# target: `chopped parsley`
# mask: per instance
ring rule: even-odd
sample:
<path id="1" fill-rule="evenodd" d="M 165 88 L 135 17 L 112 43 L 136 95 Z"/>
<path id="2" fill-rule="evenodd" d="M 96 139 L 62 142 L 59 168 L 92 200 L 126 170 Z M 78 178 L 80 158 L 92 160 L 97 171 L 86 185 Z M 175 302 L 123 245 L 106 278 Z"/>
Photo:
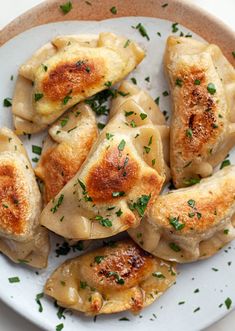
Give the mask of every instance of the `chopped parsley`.
<path id="1" fill-rule="evenodd" d="M 62 5 L 60 5 L 60 7 L 61 11 L 65 14 L 69 13 L 73 7 L 72 8 L 72 4 L 69 0 L 69 2 L 67 2 Z"/>
<path id="2" fill-rule="evenodd" d="M 197 289 L 194 290 L 194 293 L 198 293 L 199 291 L 198 287 Z"/>
<path id="3" fill-rule="evenodd" d="M 167 96 L 169 95 L 169 92 L 167 91 L 165 91 L 161 94 L 166 97 Z"/>
<path id="4" fill-rule="evenodd" d="M 161 279 L 167 278 L 160 272 L 153 272 L 152 275 L 153 276 L 159 278 L 163 278 Z"/>
<path id="5" fill-rule="evenodd" d="M 180 305 L 186 304 L 185 303 L 185 301 L 181 301 L 177 304 Z"/>
<path id="6" fill-rule="evenodd" d="M 9 283 L 19 283 L 20 281 L 19 277 L 15 276 L 17 277 L 12 277 L 8 278 Z"/>
<path id="7" fill-rule="evenodd" d="M 114 5 L 111 9 L 110 7 L 110 12 L 115 15 L 117 14 L 117 10 L 115 6 Z"/>
<path id="8" fill-rule="evenodd" d="M 125 117 L 131 116 L 131 115 L 135 113 L 132 111 L 127 112 L 129 111 L 125 111 Z"/>
<path id="9" fill-rule="evenodd" d="M 126 144 L 125 140 L 122 139 L 118 146 L 118 150 L 121 151 L 123 151 L 125 147 Z"/>
<path id="10" fill-rule="evenodd" d="M 47 72 L 48 68 L 46 65 L 42 64 L 42 67 L 45 72 Z"/>
<path id="11" fill-rule="evenodd" d="M 149 201 L 151 197 L 151 194 L 147 195 L 142 195 L 139 199 L 138 197 L 137 201 L 132 204 L 129 205 L 129 207 L 132 211 L 135 210 L 136 210 L 141 217 L 143 217 Z"/>
<path id="12" fill-rule="evenodd" d="M 112 227 L 112 221 L 107 218 L 102 217 L 101 215 L 97 215 L 95 218 L 95 220 L 98 220 L 101 225 L 105 227 Z"/>
<path id="13" fill-rule="evenodd" d="M 181 250 L 181 248 L 176 244 L 172 242 L 173 243 L 169 243 L 169 247 L 174 251 L 176 252 L 180 252 Z"/>
<path id="14" fill-rule="evenodd" d="M 144 148 L 144 150 L 146 153 L 147 154 L 150 152 L 151 148 L 147 146 L 142 147 Z"/>
<path id="15" fill-rule="evenodd" d="M 60 122 L 61 127 L 64 127 L 68 122 L 69 118 L 67 117 L 65 118 L 63 118 Z"/>
<path id="16" fill-rule="evenodd" d="M 201 81 L 199 79 L 195 79 L 194 81 L 194 85 L 200 85 Z"/>
<path id="17" fill-rule="evenodd" d="M 195 200 L 191 199 L 187 201 L 187 204 L 192 208 L 194 208 L 196 203 Z"/>
<path id="18" fill-rule="evenodd" d="M 144 27 L 142 23 L 139 23 L 138 25 L 134 27 L 135 26 L 132 26 L 133 28 L 138 30 L 140 34 L 144 37 L 149 41 L 150 39 L 145 27 Z"/>
<path id="19" fill-rule="evenodd" d="M 229 231 L 229 229 L 224 229 L 223 233 L 226 235 L 228 235 Z"/>
<path id="20" fill-rule="evenodd" d="M 152 165 L 153 166 L 154 166 L 156 162 L 156 159 L 154 159 L 151 161 Z"/>
<path id="21" fill-rule="evenodd" d="M 179 78 L 177 78 L 175 82 L 175 85 L 181 87 L 182 87 L 183 83 L 183 81 Z"/>
<path id="22" fill-rule="evenodd" d="M 158 97 L 154 100 L 157 105 L 159 105 L 160 97 Z"/>
<path id="23" fill-rule="evenodd" d="M 80 287 L 81 289 L 85 289 L 88 285 L 86 281 L 80 281 Z"/>
<path id="24" fill-rule="evenodd" d="M 179 215 L 176 219 L 176 217 L 170 217 L 169 220 L 171 225 L 178 231 L 178 230 L 182 230 L 185 226 L 185 224 L 180 222 L 179 219 Z"/>
<path id="25" fill-rule="evenodd" d="M 209 83 L 207 86 L 207 90 L 210 94 L 214 95 L 216 93 L 216 89 L 214 84 L 213 83 Z"/>
<path id="26" fill-rule="evenodd" d="M 40 299 L 42 299 L 44 295 L 44 293 L 38 293 L 36 296 L 35 300 L 39 307 L 38 306 L 38 310 L 40 313 L 44 310 L 43 309 Z"/>
<path id="27" fill-rule="evenodd" d="M 232 300 L 228 297 L 225 301 L 226 308 L 229 310 L 232 304 Z"/>
<path id="28" fill-rule="evenodd" d="M 59 245 L 55 251 L 56 253 L 56 257 L 63 256 L 67 255 L 71 250 L 71 248 L 73 252 L 78 251 L 82 251 L 84 248 L 83 242 L 81 241 L 79 241 L 75 244 L 70 246 L 68 242 L 64 241 L 60 246 Z"/>
<path id="29" fill-rule="evenodd" d="M 42 97 L 43 99 L 43 94 L 41 93 L 35 93 L 34 96 L 34 101 L 36 102 L 40 100 Z"/>
<path id="30" fill-rule="evenodd" d="M 42 149 L 42 147 L 34 145 L 32 145 L 32 151 L 34 154 L 41 155 Z"/>
<path id="31" fill-rule="evenodd" d="M 33 160 L 32 161 L 36 163 L 39 161 L 39 158 L 35 157 L 31 159 Z"/>
<path id="32" fill-rule="evenodd" d="M 150 82 L 150 77 L 149 76 L 145 78 L 145 81 Z"/>
<path id="33" fill-rule="evenodd" d="M 94 261 L 95 263 L 99 264 L 104 260 L 105 256 L 95 256 Z"/>
<path id="34" fill-rule="evenodd" d="M 97 124 L 97 126 L 101 131 L 105 126 L 105 124 L 100 122 Z"/>
<path id="35" fill-rule="evenodd" d="M 115 214 L 119 217 L 120 217 L 123 213 L 121 209 L 119 209 Z"/>
<path id="36" fill-rule="evenodd" d="M 134 85 L 137 85 L 137 81 L 136 78 L 132 77 L 131 80 Z"/>
<path id="37" fill-rule="evenodd" d="M 196 184 L 200 182 L 201 179 L 199 178 L 191 178 L 183 180 L 183 183 L 187 186 L 191 186 Z"/>
<path id="38" fill-rule="evenodd" d="M 135 128 L 136 126 L 136 124 L 134 120 L 130 120 L 132 121 L 130 123 L 131 127 Z"/>
<path id="39" fill-rule="evenodd" d="M 56 327 L 56 331 L 60 331 L 64 328 L 64 324 L 62 322 L 60 325 L 59 323 Z"/>
<path id="40" fill-rule="evenodd" d="M 168 6 L 168 3 L 166 3 L 160 6 L 163 8 L 164 8 Z"/>
<path id="41" fill-rule="evenodd" d="M 71 99 L 73 98 L 69 95 L 68 95 L 66 96 L 65 96 L 63 100 L 63 104 L 66 105 L 70 99 Z"/>
<path id="42" fill-rule="evenodd" d="M 58 199 L 54 206 L 55 207 L 53 207 L 50 209 L 52 213 L 58 212 L 57 211 L 58 209 L 62 203 L 64 198 L 64 194 L 61 194 Z M 53 203 L 54 198 L 52 201 Z"/>
<path id="43" fill-rule="evenodd" d="M 12 99 L 10 98 L 5 98 L 3 101 L 3 106 L 6 107 L 11 107 L 12 105 Z"/>
<path id="44" fill-rule="evenodd" d="M 90 98 L 84 101 L 87 105 L 88 104 L 97 115 L 108 115 L 109 111 L 109 109 L 106 104 L 107 100 L 108 102 L 109 97 L 113 97 L 114 95 L 114 91 L 111 89 L 107 89 L 105 90 L 100 92 L 96 94 Z"/>
<path id="45" fill-rule="evenodd" d="M 118 320 L 120 321 L 130 321 L 127 317 L 123 317 Z"/>
<path id="46" fill-rule="evenodd" d="M 232 51 L 232 54 L 235 59 L 235 51 Z"/>
<path id="47" fill-rule="evenodd" d="M 193 311 L 194 313 L 199 311 L 200 309 L 200 307 L 198 307 Z"/>
<path id="48" fill-rule="evenodd" d="M 187 137 L 192 138 L 193 134 L 192 129 L 191 130 L 190 128 L 186 130 L 186 135 Z"/>
<path id="49" fill-rule="evenodd" d="M 140 113 L 140 116 L 143 121 L 145 118 L 147 118 L 147 114 L 143 113 Z"/>
<path id="50" fill-rule="evenodd" d="M 128 39 L 127 40 L 124 45 L 123 47 L 126 48 L 128 47 L 131 41 Z"/>
<path id="51" fill-rule="evenodd" d="M 86 188 L 85 184 L 80 180 L 78 179 L 76 184 L 73 185 L 76 186 L 79 182 L 79 184 L 82 189 L 82 193 L 84 197 L 84 199 L 86 202 L 89 201 L 93 201 L 91 197 L 89 196 L 87 191 Z"/>
<path id="52" fill-rule="evenodd" d="M 231 165 L 231 163 L 229 159 L 224 160 L 221 164 L 220 169 L 222 169 L 227 166 Z"/>
<path id="53" fill-rule="evenodd" d="M 107 275 L 106 277 L 114 277 L 117 284 L 123 285 L 125 283 L 124 279 L 120 277 L 120 275 L 116 272 L 110 271 Z"/>
<path id="54" fill-rule="evenodd" d="M 172 26 L 172 33 L 176 33 L 179 29 L 178 27 L 179 23 L 175 22 L 177 23 L 173 23 Z"/>
<path id="55" fill-rule="evenodd" d="M 107 140 L 110 140 L 114 135 L 110 133 L 106 133 L 106 136 Z"/>
<path id="56" fill-rule="evenodd" d="M 218 269 L 213 267 L 212 270 L 216 272 L 218 272 Z"/>

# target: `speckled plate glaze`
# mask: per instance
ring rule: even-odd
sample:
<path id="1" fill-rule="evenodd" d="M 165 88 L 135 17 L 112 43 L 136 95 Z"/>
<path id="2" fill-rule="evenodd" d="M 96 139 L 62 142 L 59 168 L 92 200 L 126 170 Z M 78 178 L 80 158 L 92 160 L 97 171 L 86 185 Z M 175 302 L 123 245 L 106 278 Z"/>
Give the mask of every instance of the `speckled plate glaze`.
<path id="1" fill-rule="evenodd" d="M 2 65 L 0 70 L 1 78 L 0 100 L 12 96 L 18 67 L 39 47 L 58 34 L 85 33 L 98 33 L 102 31 L 109 31 L 125 35 L 139 42 L 147 50 L 147 56 L 143 63 L 129 76 L 137 79 L 138 85 L 148 90 L 154 98 L 160 96 L 160 109 L 170 115 L 170 98 L 163 92 L 168 90 L 162 68 L 162 56 L 167 36 L 172 33 L 172 22 L 178 22 L 176 35 L 189 33 L 198 39 L 202 38 L 219 45 L 229 60 L 234 61 L 231 55 L 235 42 L 235 34 L 225 26 L 207 14 L 183 1 L 151 0 L 140 1 L 136 0 L 134 6 L 132 0 L 120 0 L 72 1 L 74 7 L 67 15 L 63 14 L 59 8 L 63 1 L 47 1 L 31 10 L 15 20 L 0 32 L 0 56 Z M 184 265 L 178 267 L 178 278 L 176 284 L 154 304 L 142 311 L 140 315 L 134 316 L 128 313 L 123 313 L 107 316 L 99 316 L 96 320 L 68 311 L 64 312 L 65 319 L 57 317 L 58 308 L 54 307 L 53 302 L 45 297 L 40 300 L 44 311 L 39 312 L 39 306 L 35 300 L 37 294 L 42 292 L 45 281 L 54 268 L 69 257 L 76 256 L 80 252 L 71 252 L 66 256 L 56 257 L 56 245 L 63 243 L 63 239 L 52 235 L 51 240 L 52 244 L 48 269 L 37 272 L 22 265 L 15 265 L 3 256 L 0 256 L 0 298 L 11 307 L 39 326 L 46 330 L 56 330 L 56 326 L 63 323 L 65 331 L 82 330 L 92 329 L 105 331 L 126 329 L 131 330 L 172 330 L 176 331 L 189 330 L 201 330 L 222 317 L 229 311 L 225 303 L 228 296 L 232 301 L 231 310 L 235 303 L 235 261 L 234 254 L 235 246 L 234 242 L 224 248 L 216 255 L 208 260 Z M 31 153 L 32 145 L 41 145 L 44 133 L 22 138 L 31 159 L 36 156 Z M 12 127 L 10 108 L 2 108 L 0 114 L 0 126 Z M 130 26 L 135 26 L 140 22 L 145 25 L 151 41 L 143 37 Z M 18 276 L 20 283 L 9 283 L 8 278 Z M 231 163 L 235 164 L 235 149 L 230 154 Z M 109 9 L 115 5 L 118 14 L 112 14 Z M 125 316 L 128 320 L 120 321 Z M 94 245 L 101 245 L 99 241 Z M 167 1 L 168 5 L 164 6 Z"/>

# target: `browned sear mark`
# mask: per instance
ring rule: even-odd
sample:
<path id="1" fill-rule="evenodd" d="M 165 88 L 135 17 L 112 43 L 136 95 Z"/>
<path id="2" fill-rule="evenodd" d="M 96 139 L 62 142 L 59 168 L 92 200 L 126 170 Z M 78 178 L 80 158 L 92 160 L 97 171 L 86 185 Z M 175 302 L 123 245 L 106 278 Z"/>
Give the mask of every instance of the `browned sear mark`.
<path id="1" fill-rule="evenodd" d="M 53 101 L 62 101 L 69 94 L 72 98 L 73 94 L 85 93 L 86 90 L 101 84 L 105 75 L 105 65 L 103 59 L 88 60 L 84 59 L 76 62 L 70 63 L 59 63 L 54 69 L 50 71 L 48 76 L 43 80 L 42 85 L 42 90 L 49 99 Z"/>

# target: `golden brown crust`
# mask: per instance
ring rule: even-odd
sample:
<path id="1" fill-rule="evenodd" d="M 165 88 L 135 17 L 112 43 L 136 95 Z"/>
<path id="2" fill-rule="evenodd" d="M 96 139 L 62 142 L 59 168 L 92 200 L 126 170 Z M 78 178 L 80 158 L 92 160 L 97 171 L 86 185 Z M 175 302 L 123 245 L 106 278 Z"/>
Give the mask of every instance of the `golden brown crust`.
<path id="1" fill-rule="evenodd" d="M 105 64 L 103 59 L 101 57 L 100 59 L 96 58 L 95 60 L 88 59 L 80 60 L 75 63 L 62 62 L 57 64 L 55 68 L 52 69 L 42 82 L 42 90 L 47 97 L 51 100 L 56 102 L 59 100 L 63 101 L 66 96 L 73 97 L 73 94 L 81 93 L 85 93 L 86 89 L 94 87 L 100 84 L 104 81 L 105 74 Z"/>
<path id="2" fill-rule="evenodd" d="M 45 293 L 57 300 L 59 305 L 84 312 L 89 315 L 104 314 L 113 313 L 126 310 L 130 310 L 134 312 L 138 312 L 144 307 L 150 304 L 154 301 L 174 282 L 176 274 L 172 265 L 150 255 L 137 246 L 130 240 L 124 240 L 117 242 L 109 242 L 106 247 L 102 247 L 78 257 L 67 261 L 60 266 L 51 276 L 48 280 L 45 286 Z"/>
<path id="3" fill-rule="evenodd" d="M 22 188 L 18 180 L 19 174 L 13 165 L 9 164 L 10 165 L 4 164 L 0 166 L 0 227 L 2 230 L 12 234 L 13 235 L 17 235 L 21 234 L 25 232 L 25 218 L 24 218 L 28 203 L 26 199 L 22 193 Z"/>
<path id="4" fill-rule="evenodd" d="M 182 86 L 178 88 L 178 97 L 182 102 L 180 107 L 180 111 L 177 112 L 177 121 L 180 121 L 181 125 L 177 129 L 177 133 L 178 137 L 177 142 L 177 149 L 179 154 L 187 160 L 200 155 L 205 144 L 212 145 L 216 140 L 223 130 L 223 122 L 218 117 L 218 111 L 216 103 L 212 95 L 208 92 L 205 77 L 205 71 L 193 66 L 187 69 L 182 69 L 174 79 L 180 79 L 182 82 Z M 200 85 L 195 85 L 196 80 L 200 80 Z M 191 134 L 186 131 L 190 129 Z"/>
<path id="5" fill-rule="evenodd" d="M 118 149 L 118 146 L 112 147 L 105 151 L 100 161 L 91 168 L 88 175 L 87 180 L 87 189 L 94 202 L 109 202 L 118 198 L 112 196 L 113 192 L 123 192 L 127 194 L 135 184 L 139 177 L 139 168 L 138 164 L 136 160 L 132 159 L 129 153 L 128 148 L 125 148 L 121 153 Z"/>
<path id="6" fill-rule="evenodd" d="M 42 155 L 40 167 L 38 170 L 36 168 L 36 174 L 44 181 L 45 185 L 45 198 L 46 202 L 48 202 L 59 193 L 59 192 L 65 185 L 77 172 L 86 158 L 87 154 L 91 147 L 94 141 L 94 136 L 88 137 L 86 142 L 82 149 L 78 150 L 81 152 L 77 156 L 76 150 L 74 150 L 73 146 L 66 146 L 66 148 L 55 146 L 47 150 L 44 155 Z"/>

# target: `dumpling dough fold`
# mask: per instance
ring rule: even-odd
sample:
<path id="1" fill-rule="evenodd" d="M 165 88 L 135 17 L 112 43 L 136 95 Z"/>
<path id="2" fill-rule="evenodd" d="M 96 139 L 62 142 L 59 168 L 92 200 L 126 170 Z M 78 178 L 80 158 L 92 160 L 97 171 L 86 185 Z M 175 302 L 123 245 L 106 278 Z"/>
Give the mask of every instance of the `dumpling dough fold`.
<path id="1" fill-rule="evenodd" d="M 12 108 L 15 128 L 18 134 L 27 133 L 32 133 L 41 131 L 63 114 L 65 111 L 79 102 L 107 88 L 110 83 L 114 84 L 120 81 L 134 69 L 143 59 L 145 55 L 143 50 L 134 42 L 130 42 L 125 48 L 126 38 L 110 33 L 99 33 L 99 36 L 93 35 L 65 36 L 58 37 L 42 47 L 24 64 L 20 67 L 14 95 Z"/>
<path id="2" fill-rule="evenodd" d="M 191 38 L 173 37 L 169 37 L 167 42 L 164 59 L 166 73 L 168 77 L 171 90 L 173 105 L 173 114 L 171 123 L 170 152 L 171 166 L 173 181 L 177 188 L 190 185 L 202 177 L 206 177 L 212 174 L 213 168 L 223 160 L 235 143 L 235 70 L 216 45 L 211 45 L 197 41 Z"/>
<path id="3" fill-rule="evenodd" d="M 34 267 L 41 268 L 46 267 L 49 250 L 49 237 L 46 229 L 39 225 L 39 217 L 42 206 L 40 193 L 36 181 L 33 170 L 29 161 L 25 150 L 20 140 L 14 135 L 12 131 L 3 127 L 0 131 L 0 224 L 0 251 L 16 263 L 22 262 Z"/>
<path id="4" fill-rule="evenodd" d="M 94 315 L 115 313 L 126 310 L 130 310 L 135 313 L 154 302 L 161 295 L 174 283 L 176 276 L 174 265 L 159 259 L 145 252 L 130 240 L 126 240 L 112 243 L 112 246 L 107 246 L 97 249 L 78 257 L 67 261 L 57 268 L 49 278 L 45 286 L 44 292 L 56 300 L 59 305 L 63 307 L 84 312 L 87 315 Z"/>
<path id="5" fill-rule="evenodd" d="M 138 224 L 145 212 L 155 200 L 161 190 L 165 177 L 164 159 L 160 133 L 147 114 L 138 104 L 135 100 L 128 99 L 120 105 L 119 109 L 103 130 L 77 174 L 73 177 L 52 201 L 46 206 L 41 215 L 40 223 L 63 237 L 77 240 L 103 238 L 116 234 Z"/>
<path id="6" fill-rule="evenodd" d="M 129 229 L 128 233 L 142 248 L 158 257 L 168 260 L 182 263 L 194 261 L 201 259 L 207 258 L 214 254 L 226 244 L 235 238 L 235 166 L 228 166 L 216 173 L 212 176 L 191 187 L 171 191 L 167 194 L 161 195 L 149 211 L 144 220 L 142 220 L 141 225 L 134 229 Z"/>
<path id="7" fill-rule="evenodd" d="M 44 143 L 43 146 L 42 154 L 35 170 L 36 175 L 44 182 L 44 199 L 47 204 L 53 197 L 55 197 L 64 186 L 77 172 L 86 158 L 90 150 L 98 135 L 97 125 L 95 115 L 88 105 L 81 103 L 71 110 L 67 112 L 49 128 L 49 134 Z"/>

